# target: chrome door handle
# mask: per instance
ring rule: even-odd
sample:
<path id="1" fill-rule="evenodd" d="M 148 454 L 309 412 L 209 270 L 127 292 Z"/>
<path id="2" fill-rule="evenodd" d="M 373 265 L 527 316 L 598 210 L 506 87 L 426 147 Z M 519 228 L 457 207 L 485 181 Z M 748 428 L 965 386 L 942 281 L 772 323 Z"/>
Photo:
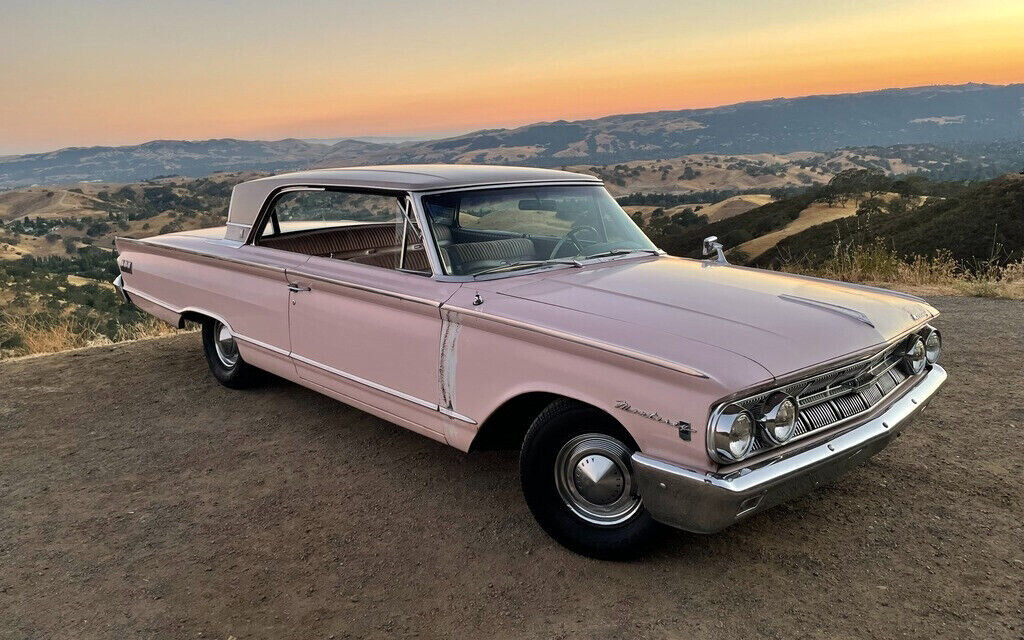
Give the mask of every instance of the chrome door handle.
<path id="1" fill-rule="evenodd" d="M 311 288 L 307 286 L 303 286 L 289 282 L 288 287 L 289 291 L 294 292 L 306 292 L 311 291 Z"/>

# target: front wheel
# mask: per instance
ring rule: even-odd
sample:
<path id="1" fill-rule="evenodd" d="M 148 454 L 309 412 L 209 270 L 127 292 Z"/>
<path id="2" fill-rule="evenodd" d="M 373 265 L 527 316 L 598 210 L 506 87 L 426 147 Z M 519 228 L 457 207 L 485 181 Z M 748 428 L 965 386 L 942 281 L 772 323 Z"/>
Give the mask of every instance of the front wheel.
<path id="1" fill-rule="evenodd" d="M 218 320 L 206 319 L 202 325 L 202 335 L 205 354 L 211 371 L 220 383 L 229 388 L 238 389 L 251 387 L 259 381 L 260 371 L 244 361 L 239 353 L 236 340 L 227 326 Z"/>
<path id="2" fill-rule="evenodd" d="M 660 528 L 644 508 L 633 472 L 630 459 L 636 447 L 629 435 L 607 415 L 593 408 L 569 400 L 559 400 L 546 408 L 531 425 L 523 444 L 520 462 L 521 482 L 527 504 L 543 529 L 562 545 L 580 554 L 602 558 L 619 558 L 634 555 L 645 547 Z"/>

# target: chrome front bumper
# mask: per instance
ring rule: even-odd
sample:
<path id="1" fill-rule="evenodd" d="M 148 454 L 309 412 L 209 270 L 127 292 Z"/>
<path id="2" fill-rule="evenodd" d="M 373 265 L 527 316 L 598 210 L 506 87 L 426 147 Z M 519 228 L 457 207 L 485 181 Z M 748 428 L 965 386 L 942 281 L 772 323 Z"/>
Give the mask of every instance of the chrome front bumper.
<path id="1" fill-rule="evenodd" d="M 836 478 L 886 447 L 913 418 L 926 407 L 934 394 L 946 382 L 947 374 L 941 366 L 933 365 L 920 379 L 879 414 L 860 425 L 846 430 L 839 428 L 835 437 L 789 456 L 770 459 L 726 474 L 697 472 L 638 453 L 631 457 L 643 503 L 654 519 L 674 527 L 697 533 L 714 533 L 740 520 L 805 493 Z"/>

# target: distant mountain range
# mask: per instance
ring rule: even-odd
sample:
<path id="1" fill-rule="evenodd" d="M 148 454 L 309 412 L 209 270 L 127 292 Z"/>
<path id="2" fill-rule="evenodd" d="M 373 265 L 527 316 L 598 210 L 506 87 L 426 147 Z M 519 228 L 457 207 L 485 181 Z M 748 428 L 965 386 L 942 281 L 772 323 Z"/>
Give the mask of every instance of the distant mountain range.
<path id="1" fill-rule="evenodd" d="M 538 123 L 512 129 L 490 129 L 442 139 L 385 144 L 349 138 L 330 145 L 292 139 L 270 142 L 226 139 L 199 141 L 155 141 L 136 146 L 71 148 L 52 152 L 0 158 L 0 187 L 68 183 L 86 180 L 131 182 L 163 175 L 204 176 L 215 172 L 248 169 L 274 171 L 313 167 L 414 162 L 482 162 L 540 166 L 599 165 L 636 160 L 668 158 L 697 153 L 745 154 L 767 152 L 826 151 L 853 146 L 881 146 L 914 143 L 978 143 L 1024 139 L 1024 84 L 1002 85 L 966 84 L 769 100 L 711 108 L 609 116 L 600 119 Z"/>

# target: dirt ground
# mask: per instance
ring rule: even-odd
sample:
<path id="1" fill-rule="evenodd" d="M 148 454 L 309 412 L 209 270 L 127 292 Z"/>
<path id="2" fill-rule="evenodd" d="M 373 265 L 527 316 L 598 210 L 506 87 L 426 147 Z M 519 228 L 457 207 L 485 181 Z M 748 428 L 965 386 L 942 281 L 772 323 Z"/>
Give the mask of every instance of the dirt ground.
<path id="1" fill-rule="evenodd" d="M 573 555 L 555 544 L 535 525 L 519 493 L 515 453 L 497 452 L 466 455 L 280 380 L 256 391 L 234 392 L 217 385 L 205 368 L 196 334 L 0 363 L 0 638 L 339 638 L 352 637 L 655 638 L 970 638 L 1024 638 L 1024 500 L 1021 446 L 1024 415 L 1024 302 L 946 298 L 934 301 L 941 310 L 950 381 L 925 414 L 894 445 L 833 485 L 709 538 L 672 531 L 648 557 L 628 563 L 601 562 Z"/>

